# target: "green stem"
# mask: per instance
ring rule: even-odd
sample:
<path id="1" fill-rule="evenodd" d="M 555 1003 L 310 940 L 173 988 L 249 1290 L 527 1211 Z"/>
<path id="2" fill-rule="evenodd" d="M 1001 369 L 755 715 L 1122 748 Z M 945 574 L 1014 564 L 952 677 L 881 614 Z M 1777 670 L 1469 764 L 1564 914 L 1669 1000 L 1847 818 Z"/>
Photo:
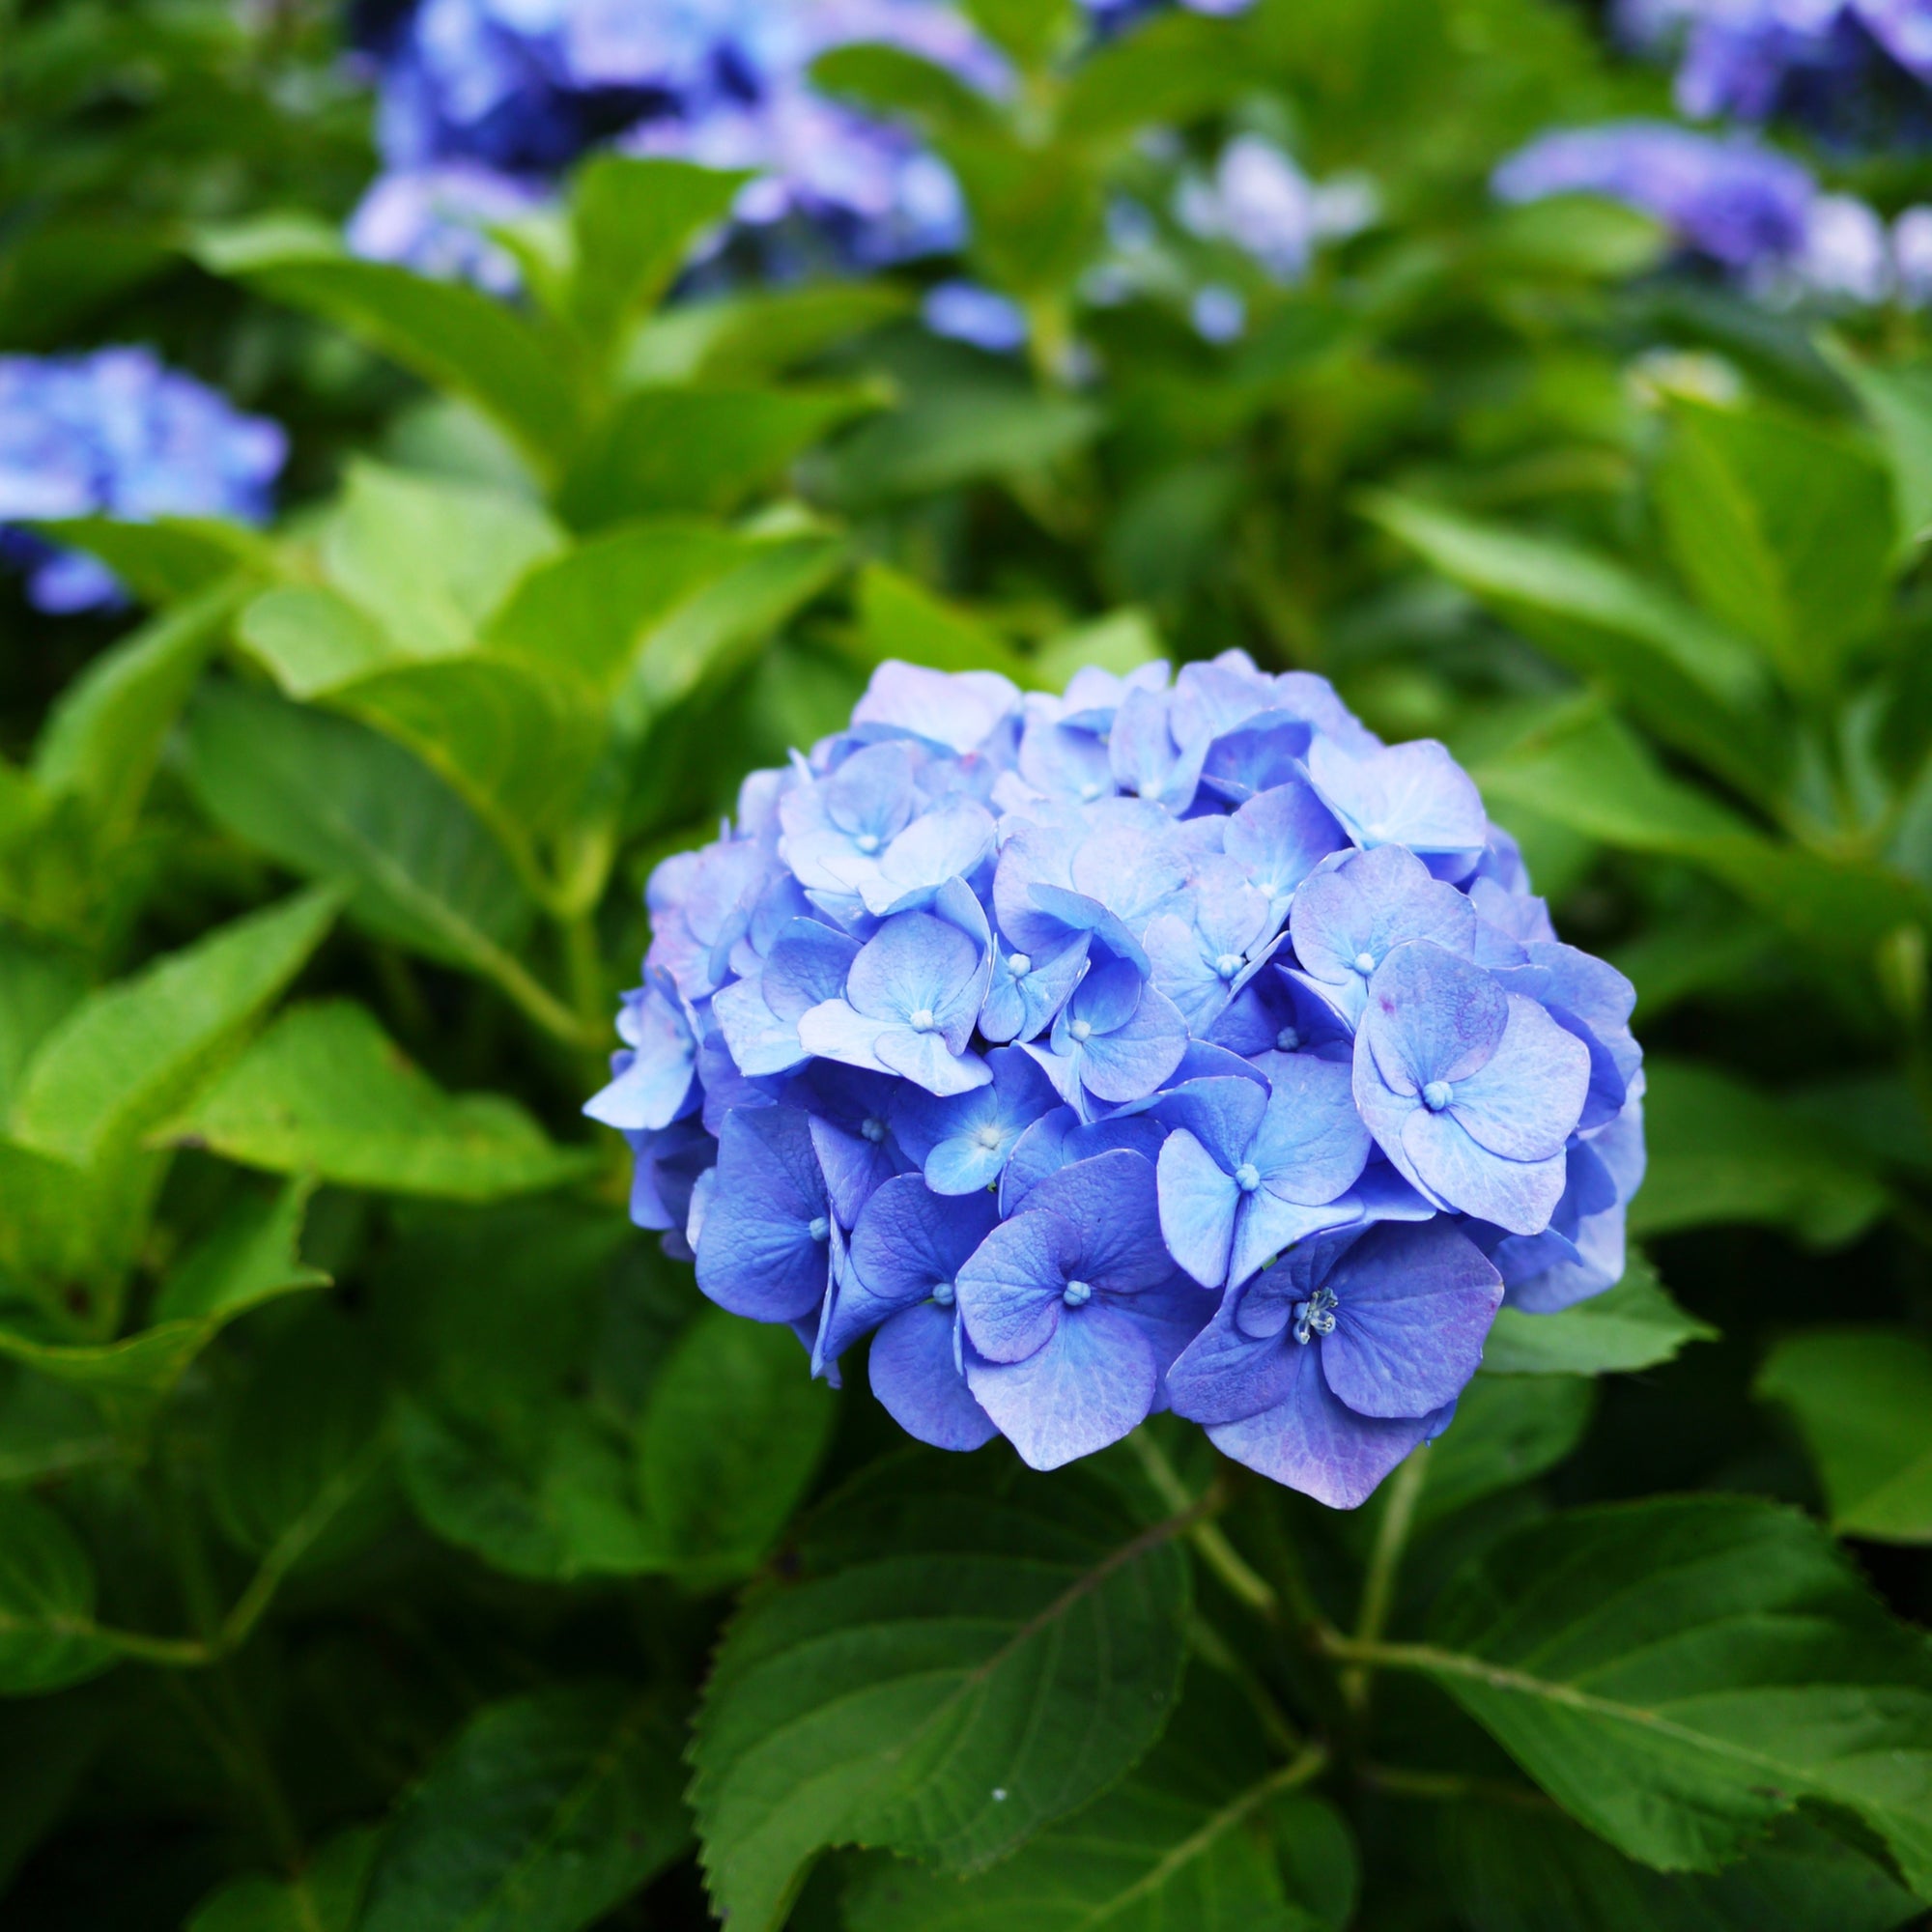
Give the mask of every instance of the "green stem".
<path id="1" fill-rule="evenodd" d="M 1201 1520 L 1190 1529 L 1189 1536 L 1198 1553 L 1235 1597 L 1264 1617 L 1275 1618 L 1281 1606 L 1274 1589 L 1249 1566 L 1215 1523 Z M 1194 1505 L 1194 1499 L 1170 1461 L 1144 1426 L 1127 1438 L 1155 1492 L 1171 1510 L 1179 1513 Z"/>
<path id="2" fill-rule="evenodd" d="M 1430 1444 L 1419 1445 L 1400 1465 L 1390 1485 L 1364 1582 L 1354 1634 L 1358 1642 L 1374 1642 L 1386 1627 L 1403 1555 L 1411 1530 L 1415 1512 L 1426 1483 Z M 1358 1713 L 1366 1710 L 1370 1685 L 1370 1668 L 1359 1664 L 1343 1672 L 1342 1687 L 1345 1698 Z"/>
<path id="3" fill-rule="evenodd" d="M 1551 1802 L 1539 1793 L 1499 1779 L 1472 1777 L 1371 1763 L 1360 1766 L 1358 1775 L 1364 1785 L 1393 1795 L 1437 1802 L 1481 1802 L 1487 1804 L 1506 1804 L 1538 1810 L 1553 1809 Z"/>

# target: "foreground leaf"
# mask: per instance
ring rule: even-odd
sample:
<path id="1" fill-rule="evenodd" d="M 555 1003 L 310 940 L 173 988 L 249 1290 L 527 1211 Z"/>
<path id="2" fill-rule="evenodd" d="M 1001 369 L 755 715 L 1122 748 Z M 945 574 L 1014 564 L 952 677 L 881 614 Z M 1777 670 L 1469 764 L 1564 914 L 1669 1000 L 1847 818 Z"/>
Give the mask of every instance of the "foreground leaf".
<path id="1" fill-rule="evenodd" d="M 592 1169 L 598 1156 L 556 1147 L 518 1104 L 497 1095 L 447 1096 L 401 1055 L 365 1009 L 346 1002 L 292 1009 L 164 1131 L 167 1139 L 200 1145 L 244 1165 L 291 1175 L 313 1174 L 342 1185 L 401 1194 L 481 1201 L 556 1186 Z"/>
<path id="2" fill-rule="evenodd" d="M 487 1707 L 447 1747 L 396 1812 L 370 1875 L 359 1932 L 578 1932 L 610 1912 L 680 1854 L 690 1832 L 678 1795 L 679 1735 L 657 1698 L 615 1684 L 562 1687 Z"/>
<path id="3" fill-rule="evenodd" d="M 253 1875 L 229 1883 L 202 1903 L 188 1921 L 185 1932 L 355 1932 L 368 1877 L 380 1840 L 378 1830 L 360 1826 L 339 1833 L 321 1849 L 299 1876 L 287 1882 Z"/>
<path id="4" fill-rule="evenodd" d="M 1647 1260 L 1633 1254 L 1623 1279 L 1612 1288 L 1556 1314 L 1533 1315 L 1506 1306 L 1500 1310 L 1484 1348 L 1484 1369 L 1498 1375 L 1591 1375 L 1640 1370 L 1673 1359 L 1687 1343 L 1717 1339 L 1718 1331 L 1683 1310 L 1664 1290 Z"/>
<path id="5" fill-rule="evenodd" d="M 1568 1811 L 1630 1857 L 1665 1871 L 1717 1869 L 1806 1798 L 1854 1813 L 1883 1838 L 1914 1889 L 1932 1897 L 1932 1656 L 1922 1638 L 1892 1623 L 1821 1530 L 1797 1513 L 1754 1499 L 1713 1494 L 1575 1511 L 1530 1526 L 1485 1554 L 1442 1598 L 1432 1644 L 1380 1646 L 1381 1660 L 1433 1677 Z"/>
<path id="6" fill-rule="evenodd" d="M 1759 1373 L 1755 1393 L 1788 1406 L 1797 1420 L 1822 1479 L 1834 1529 L 1844 1534 L 1900 1543 L 1932 1543 L 1932 1346 L 1907 1330 L 1865 1329 L 1808 1332 L 1789 1338 L 1775 1349 Z"/>
<path id="7" fill-rule="evenodd" d="M 1102 1482 L 1070 1470 L 1040 1478 L 1005 1460 L 909 1453 L 873 1467 L 826 1507 L 802 1536 L 789 1580 L 753 1595 L 725 1636 L 698 1722 L 692 1791 L 714 1904 L 740 1932 L 778 1927 L 815 1853 L 842 1842 L 883 1847 L 957 1871 L 984 1865 L 1128 1770 L 1158 1735 L 1178 1689 L 1190 1590 L 1187 1566 L 1168 1524 L 1143 1532 Z"/>
<path id="8" fill-rule="evenodd" d="M 1418 1523 L 1436 1520 L 1484 1497 L 1531 1480 L 1565 1460 L 1580 1443 L 1594 1409 L 1595 1390 L 1586 1379 L 1564 1378 L 1533 1378 L 1488 1373 L 1487 1353 L 1485 1368 L 1464 1390 L 1450 1427 L 1427 1451 L 1426 1483 L 1415 1510 Z"/>
<path id="9" fill-rule="evenodd" d="M 15 1491 L 0 1494 L 0 1695 L 23 1695 L 52 1690 L 95 1675 L 114 1661 L 114 1652 L 92 1629 L 96 1580 L 86 1553 L 62 1519 L 27 1493 Z"/>
<path id="10" fill-rule="evenodd" d="M 131 1136 L 176 1104 L 210 1060 L 273 1000 L 309 959 L 334 921 L 343 895 L 333 889 L 310 892 L 230 924 L 85 1000 L 50 1034 L 26 1069 L 13 1112 L 12 1134 L 24 1144 L 80 1166 L 93 1162 L 107 1142 Z"/>

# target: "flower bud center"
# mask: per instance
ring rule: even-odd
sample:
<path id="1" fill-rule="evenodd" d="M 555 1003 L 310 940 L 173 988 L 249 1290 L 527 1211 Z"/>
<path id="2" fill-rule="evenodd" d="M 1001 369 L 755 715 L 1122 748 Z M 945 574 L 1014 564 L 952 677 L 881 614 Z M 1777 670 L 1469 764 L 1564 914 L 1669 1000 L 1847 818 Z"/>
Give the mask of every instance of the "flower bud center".
<path id="1" fill-rule="evenodd" d="M 1001 1145 L 1002 1133 L 998 1124 L 988 1123 L 977 1129 L 974 1138 L 980 1147 L 988 1151 L 996 1150 Z"/>
<path id="2" fill-rule="evenodd" d="M 830 1229 L 830 1221 L 826 1215 L 821 1214 L 813 1217 L 808 1225 L 807 1231 L 810 1238 L 815 1242 L 824 1242 L 829 1238 Z"/>
<path id="3" fill-rule="evenodd" d="M 875 853 L 880 849 L 881 839 L 877 834 L 867 832 L 857 835 L 853 841 L 860 852 L 868 855 Z"/>
<path id="4" fill-rule="evenodd" d="M 1365 950 L 1356 954 L 1352 963 L 1356 972 L 1365 978 L 1374 974 L 1378 963 L 1373 953 Z"/>
<path id="5" fill-rule="evenodd" d="M 930 1008 L 921 1008 L 908 1015 L 908 1024 L 914 1032 L 928 1033 L 935 1030 L 935 1015 Z"/>
<path id="6" fill-rule="evenodd" d="M 935 1304 L 943 1308 L 952 1308 L 955 1302 L 955 1293 L 953 1284 L 949 1281 L 942 1281 L 933 1285 L 930 1297 Z"/>
<path id="7" fill-rule="evenodd" d="M 1327 1336 L 1335 1329 L 1337 1301 L 1333 1293 L 1324 1286 L 1317 1289 L 1309 1298 L 1295 1305 L 1293 1334 L 1296 1343 L 1306 1347 L 1315 1336 Z"/>
<path id="8" fill-rule="evenodd" d="M 1294 1052 L 1301 1046 L 1301 1034 L 1293 1024 L 1282 1027 L 1278 1032 L 1276 1039 L 1277 1049 L 1284 1052 Z"/>
<path id="9" fill-rule="evenodd" d="M 1020 979 L 1027 977 L 1032 971 L 1033 963 L 1029 954 L 1021 952 L 1015 952 L 1009 956 L 1007 964 L 1013 978 Z"/>
<path id="10" fill-rule="evenodd" d="M 1069 1022 L 1068 1033 L 1076 1042 L 1084 1042 L 1091 1037 L 1093 1031 L 1092 1024 L 1084 1019 L 1076 1019 Z"/>
<path id="11" fill-rule="evenodd" d="M 1077 1308 L 1086 1304 L 1092 1297 L 1093 1290 L 1091 1285 L 1079 1279 L 1071 1279 L 1066 1282 L 1064 1291 L 1064 1302 L 1070 1308 Z"/>
<path id="12" fill-rule="evenodd" d="M 884 1122 L 875 1117 L 868 1117 L 861 1123 L 861 1134 L 868 1142 L 875 1145 L 881 1144 L 886 1137 L 887 1129 Z"/>
<path id="13" fill-rule="evenodd" d="M 1450 1083 L 1438 1079 L 1428 1082 L 1422 1089 L 1422 1098 L 1426 1107 L 1433 1112 L 1440 1112 L 1451 1102 L 1452 1089 Z"/>
<path id="14" fill-rule="evenodd" d="M 1240 955 L 1233 952 L 1223 952 L 1214 961 L 1216 974 L 1224 980 L 1232 980 L 1240 969 L 1242 962 Z"/>
<path id="15" fill-rule="evenodd" d="M 1251 1193 L 1257 1189 L 1260 1184 L 1261 1176 L 1255 1164 L 1244 1160 L 1236 1169 L 1234 1177 L 1239 1188 L 1246 1193 Z"/>

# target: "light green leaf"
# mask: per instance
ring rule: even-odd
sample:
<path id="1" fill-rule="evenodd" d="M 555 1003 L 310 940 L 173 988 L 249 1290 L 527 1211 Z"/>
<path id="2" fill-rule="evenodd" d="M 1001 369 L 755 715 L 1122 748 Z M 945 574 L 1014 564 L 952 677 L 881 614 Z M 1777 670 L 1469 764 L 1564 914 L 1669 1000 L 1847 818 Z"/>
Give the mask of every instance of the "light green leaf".
<path id="1" fill-rule="evenodd" d="M 1787 1227 L 1810 1244 L 1832 1247 L 1852 1239 L 1884 1210 L 1885 1188 L 1853 1149 L 1827 1142 L 1800 1115 L 1771 1096 L 1710 1067 L 1654 1056 L 1648 1061 L 1645 1110 L 1649 1171 L 1630 1209 L 1630 1231 L 1636 1237 L 1690 1227 L 1750 1221 Z"/>
<path id="2" fill-rule="evenodd" d="M 1160 661 L 1170 655 L 1147 612 L 1130 607 L 1071 630 L 1044 642 L 1029 665 L 1029 682 L 1040 690 L 1061 693 L 1078 670 L 1092 667 L 1123 676 L 1142 666 Z"/>
<path id="3" fill-rule="evenodd" d="M 376 621 L 338 591 L 316 585 L 291 584 L 269 589 L 246 606 L 237 622 L 237 642 L 292 697 L 304 700 L 391 663 L 411 661 L 409 653 Z"/>
<path id="4" fill-rule="evenodd" d="M 882 43 L 855 43 L 830 49 L 811 62 L 810 74 L 821 91 L 857 102 L 875 113 L 917 120 L 929 128 L 984 124 L 991 114 L 986 99 L 952 71 L 908 49 Z"/>
<path id="5" fill-rule="evenodd" d="M 1084 57 L 1069 78 L 1061 107 L 1060 127 L 1070 139 L 1102 143 L 1120 142 L 1148 128 L 1184 126 L 1247 94 L 1254 85 L 1253 45 L 1231 20 L 1178 11 L 1136 23 L 1136 32 L 1112 38 Z"/>
<path id="6" fill-rule="evenodd" d="M 58 544 L 86 551 L 105 563 L 137 600 L 150 605 L 172 605 L 210 589 L 241 568 L 266 570 L 272 568 L 273 551 L 268 539 L 245 526 L 210 518 L 163 516 L 149 522 L 124 522 L 100 516 L 39 521 L 32 526 Z"/>
<path id="7" fill-rule="evenodd" d="M 1892 1623 L 1820 1529 L 1794 1512 L 1751 1498 L 1709 1494 L 1576 1511 L 1529 1526 L 1485 1553 L 1443 1596 L 1431 1644 L 1385 1646 L 1386 1660 L 1434 1678 L 1563 1808 L 1630 1857 L 1665 1871 L 1716 1870 L 1806 1798 L 1855 1814 L 1883 1839 L 1920 1896 L 1932 1895 L 1932 1658 L 1921 1637 Z"/>
<path id="8" fill-rule="evenodd" d="M 1580 1442 L 1594 1411 L 1595 1384 L 1579 1377 L 1526 1378 L 1480 1373 L 1463 1392 L 1449 1429 L 1427 1451 L 1426 1483 L 1415 1515 L 1419 1523 L 1441 1518 L 1481 1498 L 1531 1480 L 1565 1460 Z"/>
<path id="9" fill-rule="evenodd" d="M 1178 1690 L 1189 1599 L 1187 1564 L 1165 1531 L 1139 1532 L 1107 1487 L 1072 1469 L 1038 1478 L 1003 1461 L 912 1453 L 873 1465 L 801 1533 L 793 1579 L 753 1593 L 725 1635 L 697 1725 L 692 1792 L 714 1905 L 741 1932 L 774 1932 L 821 1847 L 855 1842 L 920 1858 L 953 1872 L 984 1866 L 1128 1771 L 1157 1737 Z"/>
<path id="10" fill-rule="evenodd" d="M 1884 448 L 1890 469 L 1896 527 L 1902 547 L 1916 548 L 1932 535 L 1932 370 L 1921 365 L 1883 369 L 1861 364 L 1846 355 L 1833 357 L 1834 366 L 1852 383 Z"/>
<path id="11" fill-rule="evenodd" d="M 46 794 L 72 794 L 84 801 L 95 821 L 114 837 L 131 828 L 170 731 L 221 634 L 246 594 L 246 580 L 232 576 L 158 616 L 99 657 L 62 692 L 36 744 L 31 774 Z"/>
<path id="12" fill-rule="evenodd" d="M 1671 438 L 1652 486 L 1665 540 L 1683 578 L 1708 611 L 1736 632 L 1760 643 L 1789 687 L 1802 692 L 1830 691 L 1846 650 L 1877 630 L 1884 612 L 1894 536 L 1885 471 L 1844 438 L 1759 409 L 1746 412 L 1675 396 L 1670 405 Z"/>
<path id="13" fill-rule="evenodd" d="M 1076 29 L 1079 17 L 1070 0 L 964 0 L 963 11 L 981 32 L 1022 66 L 1038 67 L 1062 50 Z"/>
<path id="14" fill-rule="evenodd" d="M 168 1159 L 161 1153 L 133 1153 L 84 1169 L 0 1139 L 0 1198 L 7 1206 L 0 1217 L 0 1282 L 87 1331 L 99 1333 L 118 1308 L 119 1292 L 138 1254 Z"/>
<path id="15" fill-rule="evenodd" d="M 553 348 L 508 305 L 463 284 L 426 279 L 398 267 L 350 258 L 331 238 L 287 223 L 265 222 L 204 237 L 196 252 L 213 272 L 231 275 L 270 298 L 321 316 L 432 383 L 472 401 L 506 430 L 542 472 L 555 474 L 579 431 L 579 397 Z"/>
<path id="16" fill-rule="evenodd" d="M 619 520 L 666 512 L 724 514 L 756 491 L 777 485 L 796 458 L 834 427 L 879 407 L 879 396 L 860 388 L 659 387 L 636 390 L 616 404 L 585 445 L 559 490 L 561 511 L 574 526 L 588 530 Z"/>
<path id="17" fill-rule="evenodd" d="M 401 653 L 414 659 L 437 658 L 470 647 L 484 622 L 526 570 L 564 550 L 564 535 L 540 508 L 512 492 L 401 472 L 360 460 L 353 466 L 343 498 L 327 523 L 321 548 L 330 582 L 385 630 Z"/>
<path id="18" fill-rule="evenodd" d="M 623 379 L 626 386 L 700 382 L 739 384 L 770 382 L 850 337 L 860 335 L 906 313 L 913 305 L 909 291 L 881 282 L 830 281 L 788 288 L 755 290 L 720 300 L 681 300 L 635 334 L 624 358 Z"/>
<path id="19" fill-rule="evenodd" d="M 746 1321 L 718 1309 L 706 1309 L 680 1339 L 654 1385 L 639 1434 L 639 1492 L 654 1531 L 661 1537 L 667 1561 L 697 1588 L 749 1575 L 766 1554 L 812 1480 L 830 1437 L 838 1407 L 829 1388 L 799 1374 L 798 1342 L 786 1329 Z"/>
<path id="20" fill-rule="evenodd" d="M 1752 798 L 1768 792 L 1781 762 L 1760 715 L 1768 692 L 1765 668 L 1752 646 L 1617 564 L 1564 542 L 1483 524 L 1415 500 L 1378 494 L 1367 507 L 1378 524 L 1583 676 L 1604 679 L 1660 738 L 1696 757 Z"/>
<path id="21" fill-rule="evenodd" d="M 128 1405 L 144 1406 L 173 1386 L 213 1331 L 211 1323 L 180 1321 L 160 1324 L 120 1341 L 97 1345 L 49 1343 L 0 1327 L 0 1354 L 47 1378 L 80 1389 L 113 1406 L 109 1413 L 119 1412 Z"/>
<path id="22" fill-rule="evenodd" d="M 217 822 L 239 839 L 306 875 L 350 883 L 349 915 L 370 932 L 497 981 L 528 1008 L 534 983 L 512 951 L 535 915 L 533 904 L 500 846 L 463 800 L 410 753 L 364 726 L 232 684 L 212 684 L 201 693 L 188 720 L 188 776 L 203 805 Z"/>
<path id="23" fill-rule="evenodd" d="M 1688 1342 L 1718 1340 L 1718 1330 L 1689 1315 L 1668 1295 L 1647 1260 L 1633 1253 L 1623 1278 L 1614 1287 L 1555 1314 L 1531 1314 L 1506 1306 L 1499 1311 L 1484 1350 L 1484 1369 L 1502 1376 L 1585 1376 L 1645 1369 L 1673 1359 Z"/>
<path id="24" fill-rule="evenodd" d="M 92 1631 L 96 1581 L 87 1554 L 60 1516 L 22 1491 L 0 1492 L 0 1695 L 14 1696 L 50 1691 L 98 1674 L 114 1661 L 114 1651 Z"/>
<path id="25" fill-rule="evenodd" d="M 262 1876 L 244 1877 L 225 1885 L 200 1904 L 186 1924 L 185 1932 L 355 1932 L 360 1920 L 360 1908 L 382 1833 L 373 1827 L 354 1827 L 333 1836 L 318 1853 L 298 1877 L 286 1882 Z"/>
<path id="26" fill-rule="evenodd" d="M 343 899 L 339 889 L 323 887 L 238 921 L 80 1002 L 44 1040 L 25 1070 L 12 1115 L 11 1135 L 22 1144 L 83 1167 L 116 1142 L 126 1142 L 176 1105 L 215 1057 L 271 1003 L 306 964 L 333 923 Z"/>
<path id="27" fill-rule="evenodd" d="M 226 1213 L 206 1239 L 169 1271 L 156 1298 L 154 1312 L 156 1321 L 218 1318 L 224 1321 L 289 1292 L 330 1286 L 331 1277 L 300 1261 L 299 1245 L 307 1206 L 316 1186 L 313 1177 L 298 1176 L 272 1194 L 249 1193 Z"/>
<path id="28" fill-rule="evenodd" d="M 88 982 L 78 964 L 65 953 L 37 946 L 17 935 L 0 931 L 0 1121 L 10 1116 L 20 1075 L 43 1040 L 84 996 Z"/>
<path id="29" fill-rule="evenodd" d="M 399 1194 L 482 1202 L 559 1185 L 593 1169 L 597 1154 L 561 1149 L 514 1102 L 495 1094 L 446 1095 L 404 1058 L 363 1008 L 340 1002 L 296 1008 L 284 1015 L 162 1132 L 167 1139 L 203 1146 L 242 1164 L 291 1175 L 313 1174 L 339 1184 Z"/>
<path id="30" fill-rule="evenodd" d="M 1754 1386 L 1759 1396 L 1791 1409 L 1810 1450 L 1828 1499 L 1833 1528 L 1842 1534 L 1898 1543 L 1932 1543 L 1932 1346 L 1915 1332 L 1873 1328 L 1807 1332 L 1786 1339 L 1771 1351 Z"/>
<path id="31" fill-rule="evenodd" d="M 375 1861 L 357 1932 L 581 1932 L 640 1888 L 683 1852 L 690 1831 L 679 1797 L 679 1734 L 657 1699 L 617 1685 L 563 1686 L 485 1708 L 444 1749 L 398 1808 Z"/>
<path id="32" fill-rule="evenodd" d="M 861 572 L 857 595 L 863 651 L 871 664 L 896 659 L 951 672 L 978 669 L 997 670 L 1018 682 L 1027 680 L 1028 667 L 1017 651 L 997 632 L 967 611 L 947 604 L 916 582 L 882 564 L 870 563 Z"/>
<path id="33" fill-rule="evenodd" d="M 1861 1855 L 1802 1815 L 1785 1821 L 1716 1874 L 1658 1874 L 1631 1861 L 1555 1812 L 1510 1804 L 1469 1804 L 1443 1812 L 1440 1840 L 1450 1891 L 1472 1932 L 1893 1932 L 1923 1910 L 1873 1859 Z"/>
<path id="34" fill-rule="evenodd" d="M 725 219 L 747 174 L 711 170 L 674 159 L 643 159 L 605 154 L 581 165 L 571 185 L 570 214 L 574 261 L 568 287 L 572 316 L 586 341 L 609 356 L 627 324 L 656 305 L 704 232 Z"/>

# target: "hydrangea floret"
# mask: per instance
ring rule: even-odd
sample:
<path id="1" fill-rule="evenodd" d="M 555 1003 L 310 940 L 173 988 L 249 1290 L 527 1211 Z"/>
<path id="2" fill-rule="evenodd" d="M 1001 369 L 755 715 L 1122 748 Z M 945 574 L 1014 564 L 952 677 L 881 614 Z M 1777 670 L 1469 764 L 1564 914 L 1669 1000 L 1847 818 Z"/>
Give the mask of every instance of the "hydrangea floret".
<path id="1" fill-rule="evenodd" d="M 866 1339 L 871 1390 L 911 1435 L 962 1451 L 1003 1435 L 1031 1465 L 1048 1469 L 1107 1447 L 1162 1408 L 1202 1423 L 1223 1453 L 1336 1507 L 1356 1506 L 1410 1449 L 1446 1428 L 1502 1303 L 1548 1314 L 1607 1288 L 1623 1274 L 1625 1209 L 1643 1174 L 1641 1057 L 1628 1026 L 1634 993 L 1615 969 L 1559 941 L 1509 836 L 1489 822 L 1476 787 L 1439 744 L 1383 745 L 1312 674 L 1265 674 L 1236 651 L 1207 664 L 1078 672 L 1063 695 L 1024 694 L 1001 675 L 882 665 L 845 729 L 744 782 L 734 826 L 655 871 L 643 985 L 624 998 L 612 1081 L 586 1107 L 635 1149 L 634 1218 L 695 1264 L 701 1292 L 731 1312 L 796 1330 L 814 1374 L 833 1378 Z"/>

